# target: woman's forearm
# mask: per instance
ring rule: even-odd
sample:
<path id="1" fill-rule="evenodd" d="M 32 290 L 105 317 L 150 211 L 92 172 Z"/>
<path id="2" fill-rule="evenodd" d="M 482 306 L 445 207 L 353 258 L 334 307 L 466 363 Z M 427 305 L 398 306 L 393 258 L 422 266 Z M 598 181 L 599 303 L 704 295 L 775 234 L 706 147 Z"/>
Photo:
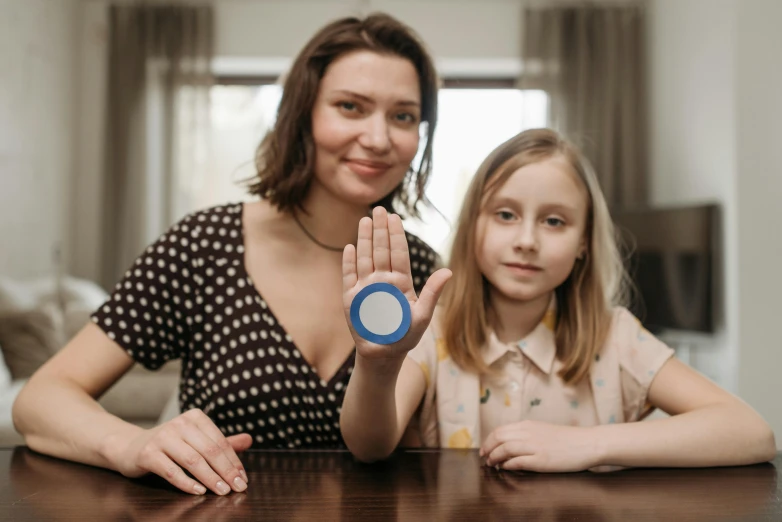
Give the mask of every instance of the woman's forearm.
<path id="1" fill-rule="evenodd" d="M 121 445 L 144 430 L 106 412 L 89 394 L 64 380 L 38 379 L 34 376 L 21 391 L 13 406 L 13 421 L 16 428 L 24 437 L 26 444 L 33 450 L 52 456 L 116 470 L 112 454 Z"/>
<path id="2" fill-rule="evenodd" d="M 340 424 L 343 437 L 349 449 L 360 460 L 367 462 L 384 459 L 397 447 L 406 426 L 399 426 L 395 393 L 398 375 L 404 359 L 368 360 L 356 354 L 356 363 L 347 388 L 341 412 Z"/>
<path id="3" fill-rule="evenodd" d="M 774 434 L 766 422 L 755 412 L 741 402 L 718 404 L 667 418 L 639 422 L 597 426 L 594 432 L 598 449 L 598 465 L 611 465 L 633 467 L 698 467 L 744 465 L 772 460 L 776 453 Z"/>

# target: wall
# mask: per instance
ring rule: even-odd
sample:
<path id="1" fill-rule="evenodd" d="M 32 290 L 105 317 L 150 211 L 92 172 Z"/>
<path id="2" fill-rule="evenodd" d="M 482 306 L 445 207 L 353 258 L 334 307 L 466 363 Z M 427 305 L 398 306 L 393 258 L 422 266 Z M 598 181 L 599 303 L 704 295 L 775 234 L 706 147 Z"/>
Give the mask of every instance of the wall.
<path id="1" fill-rule="evenodd" d="M 739 333 L 740 358 L 738 368 L 738 391 L 741 397 L 758 409 L 771 423 L 777 434 L 778 447 L 782 447 L 782 408 L 779 403 L 782 392 L 782 337 L 780 329 L 782 282 L 779 266 L 782 261 L 782 235 L 780 231 L 782 192 L 782 70 L 778 51 L 782 50 L 782 31 L 778 28 L 782 16 L 782 3 L 777 0 L 738 1 L 737 88 L 737 123 L 738 165 L 736 183 L 738 210 L 738 270 L 740 275 L 737 304 L 740 328 Z"/>
<path id="2" fill-rule="evenodd" d="M 72 102 L 76 77 L 73 70 L 77 55 L 75 41 L 78 25 L 76 0 L 0 0 L 0 128 L 0 276 L 23 278 L 52 274 L 54 270 L 54 251 L 62 244 L 67 225 L 69 184 L 73 163 L 75 113 Z"/>
<path id="3" fill-rule="evenodd" d="M 649 37 L 652 127 L 651 132 L 652 197 L 656 204 L 683 204 L 711 201 L 720 202 L 724 211 L 723 249 L 724 255 L 722 324 L 716 336 L 679 337 L 693 346 L 691 364 L 757 408 L 778 434 L 782 434 L 782 412 L 776 400 L 782 395 L 782 382 L 778 377 L 782 362 L 782 345 L 777 326 L 782 280 L 776 267 L 782 256 L 782 238 L 777 231 L 782 197 L 782 113 L 782 72 L 776 52 L 782 48 L 782 34 L 774 24 L 782 15 L 782 4 L 774 0 L 651 0 Z M 777 445 L 782 448 L 782 436 Z"/>
<path id="4" fill-rule="evenodd" d="M 215 3 L 217 26 L 216 53 L 221 56 L 247 56 L 290 57 L 296 54 L 309 37 L 325 23 L 338 17 L 384 10 L 412 26 L 424 39 L 434 56 L 464 58 L 518 58 L 522 3 L 516 1 L 490 0 L 481 2 L 460 0 L 378 0 L 366 2 L 325 0 L 265 1 L 232 1 Z"/>
<path id="5" fill-rule="evenodd" d="M 718 332 L 711 336 L 676 335 L 674 340 L 690 346 L 690 362 L 709 377 L 733 391 L 736 387 L 736 360 L 738 355 L 737 270 L 736 247 L 737 243 L 735 187 L 736 175 L 736 147 L 735 60 L 736 31 L 734 0 L 654 0 L 649 5 L 649 29 L 648 36 L 650 96 L 650 191 L 652 202 L 658 205 L 680 205 L 718 201 L 723 211 L 721 286 L 720 318 Z M 702 24 L 703 16 L 708 16 L 709 24 Z"/>

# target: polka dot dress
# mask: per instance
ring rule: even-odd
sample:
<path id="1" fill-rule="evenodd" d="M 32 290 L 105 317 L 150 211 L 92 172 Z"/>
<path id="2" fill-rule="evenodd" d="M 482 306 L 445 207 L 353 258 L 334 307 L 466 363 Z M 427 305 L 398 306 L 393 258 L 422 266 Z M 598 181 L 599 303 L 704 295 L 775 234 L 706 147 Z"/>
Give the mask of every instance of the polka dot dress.
<path id="1" fill-rule="evenodd" d="M 254 438 L 253 448 L 321 448 L 344 447 L 339 428 L 339 413 L 346 386 L 353 368 L 355 353 L 351 354 L 328 383 L 321 379 L 276 320 L 267 303 L 255 288 L 244 266 L 244 239 L 241 204 L 212 208 L 190 215 L 174 226 L 140 256 L 118 284 L 107 302 L 92 315 L 92 320 L 139 363 L 153 370 L 173 359 L 183 359 L 179 401 L 181 411 L 200 407 L 226 435 L 248 433 Z M 415 236 L 408 234 L 414 282 L 418 293 L 438 262 L 434 251 Z"/>

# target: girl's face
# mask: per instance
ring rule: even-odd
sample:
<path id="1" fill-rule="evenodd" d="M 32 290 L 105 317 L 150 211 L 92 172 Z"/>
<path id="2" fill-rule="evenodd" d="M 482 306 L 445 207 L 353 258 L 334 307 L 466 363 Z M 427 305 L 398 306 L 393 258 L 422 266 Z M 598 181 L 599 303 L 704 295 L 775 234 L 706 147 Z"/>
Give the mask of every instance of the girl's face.
<path id="1" fill-rule="evenodd" d="M 493 288 L 506 298 L 516 301 L 529 301 L 541 298 L 548 299 L 552 291 L 567 279 L 578 257 L 586 252 L 585 230 L 587 218 L 588 196 L 586 188 L 568 162 L 562 156 L 554 156 L 542 161 L 524 166 L 512 174 L 503 185 L 496 190 L 489 200 L 484 202 L 477 221 L 476 254 L 478 266 Z"/>
<path id="2" fill-rule="evenodd" d="M 418 149 L 421 100 L 418 73 L 411 62 L 397 56 L 379 54 L 369 51 L 356 51 L 339 57 L 329 65 L 321 81 L 312 114 L 312 129 L 315 146 L 315 170 L 314 183 L 341 200 L 358 205 L 370 205 L 389 194 L 402 182 Z"/>

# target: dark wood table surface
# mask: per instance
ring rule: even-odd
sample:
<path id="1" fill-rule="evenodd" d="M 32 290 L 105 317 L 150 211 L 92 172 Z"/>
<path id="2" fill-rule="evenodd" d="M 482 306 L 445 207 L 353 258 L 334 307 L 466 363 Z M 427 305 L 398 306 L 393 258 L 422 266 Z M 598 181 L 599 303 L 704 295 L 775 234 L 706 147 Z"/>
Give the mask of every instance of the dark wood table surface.
<path id="1" fill-rule="evenodd" d="M 129 480 L 113 472 L 42 456 L 22 446 L 12 449 L 0 449 L 0 520 L 27 521 L 69 520 L 78 521 L 141 520 L 147 522 L 178 520 L 219 522 L 225 520 L 523 520 L 546 521 L 716 521 L 782 521 L 782 490 L 778 471 L 782 466 L 782 454 L 773 463 L 738 468 L 625 470 L 611 473 L 544 474 L 503 472 L 481 466 L 477 452 L 455 450 L 398 452 L 387 462 L 375 465 L 361 465 L 346 451 L 249 451 L 241 456 L 249 475 L 249 489 L 242 494 L 192 496 L 176 491 L 157 477 Z"/>

